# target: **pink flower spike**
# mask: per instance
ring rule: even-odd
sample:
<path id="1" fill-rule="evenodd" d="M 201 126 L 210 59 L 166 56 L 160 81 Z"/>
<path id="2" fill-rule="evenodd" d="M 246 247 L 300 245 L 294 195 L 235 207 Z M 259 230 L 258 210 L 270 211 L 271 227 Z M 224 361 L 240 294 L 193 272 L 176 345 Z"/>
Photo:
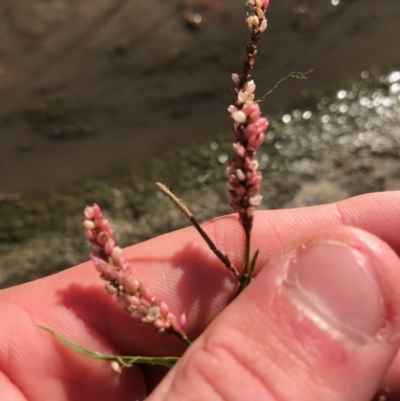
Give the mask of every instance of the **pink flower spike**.
<path id="1" fill-rule="evenodd" d="M 269 0 L 262 0 L 261 7 L 265 10 L 267 9 L 269 4 Z"/>
<path id="2" fill-rule="evenodd" d="M 183 331 L 179 326 L 177 318 L 170 312 L 168 306 L 164 302 L 160 302 L 150 291 L 131 275 L 131 266 L 121 255 L 122 250 L 115 244 L 114 237 L 114 232 L 110 227 L 107 220 L 103 216 L 101 210 L 97 204 L 92 207 L 86 208 L 83 224 L 85 228 L 85 233 L 89 240 L 93 251 L 91 258 L 97 271 L 101 274 L 101 278 L 107 281 L 106 290 L 109 294 L 116 296 L 118 306 L 122 307 L 130 316 L 139 319 L 145 323 L 153 324 L 159 333 L 166 332 L 177 336 L 188 343 L 187 337 Z M 170 319 L 173 323 L 177 330 L 171 326 Z"/>

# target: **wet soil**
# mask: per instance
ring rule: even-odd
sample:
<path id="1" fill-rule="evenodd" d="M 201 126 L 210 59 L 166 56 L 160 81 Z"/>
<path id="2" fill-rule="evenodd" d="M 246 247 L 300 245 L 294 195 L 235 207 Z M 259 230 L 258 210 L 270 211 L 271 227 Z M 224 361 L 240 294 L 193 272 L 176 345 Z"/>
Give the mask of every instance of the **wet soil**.
<path id="1" fill-rule="evenodd" d="M 154 187 L 154 181 L 166 182 L 202 220 L 228 212 L 225 171 L 230 148 L 229 116 L 225 110 L 230 101 L 230 74 L 241 65 L 245 40 L 243 29 L 244 10 L 241 3 L 222 0 L 151 2 L 118 1 L 74 2 L 33 0 L 1 4 L 0 32 L 5 39 L 0 46 L 0 288 L 37 278 L 68 267 L 87 259 L 88 248 L 81 232 L 80 221 L 83 207 L 95 201 L 102 205 L 118 233 L 120 245 L 124 246 L 187 225 L 186 221 Z M 255 75 L 260 93 L 265 92 L 290 71 L 315 69 L 307 81 L 288 81 L 272 93 L 262 105 L 272 123 L 267 140 L 258 155 L 267 181 L 263 191 L 265 208 L 293 207 L 328 202 L 367 192 L 400 188 L 399 141 L 399 78 L 393 69 L 400 64 L 396 38 L 400 37 L 400 3 L 390 1 L 374 2 L 367 0 L 341 1 L 335 7 L 331 2 L 286 0 L 270 4 L 268 33 L 263 38 Z"/>
<path id="2" fill-rule="evenodd" d="M 22 0 L 17 2 L 5 1 L 0 4 L 0 161 L 0 192 L 7 193 L 60 185 L 135 161 L 161 154 L 164 150 L 211 138 L 217 133 L 228 132 L 229 121 L 224 111 L 230 102 L 230 73 L 239 71 L 244 55 L 244 1 L 212 0 L 156 0 L 151 2 L 131 0 Z M 286 82 L 265 101 L 264 109 L 272 113 L 287 108 L 293 102 L 300 100 L 304 91 L 336 85 L 358 78 L 360 72 L 375 66 L 392 67 L 400 62 L 397 39 L 400 35 L 400 3 L 392 0 L 340 0 L 280 0 L 271 2 L 268 12 L 269 27 L 261 42 L 257 67 L 254 73 L 260 94 L 266 91 L 290 71 L 314 69 L 307 82 L 293 80 Z M 202 19 L 197 25 L 193 22 L 196 16 Z"/>

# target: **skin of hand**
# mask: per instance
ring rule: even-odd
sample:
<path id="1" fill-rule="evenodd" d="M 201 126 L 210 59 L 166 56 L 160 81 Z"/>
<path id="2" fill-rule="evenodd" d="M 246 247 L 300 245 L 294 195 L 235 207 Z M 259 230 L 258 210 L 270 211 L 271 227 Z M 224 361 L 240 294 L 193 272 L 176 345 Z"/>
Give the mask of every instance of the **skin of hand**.
<path id="1" fill-rule="evenodd" d="M 186 228 L 125 249 L 122 254 L 133 263 L 134 275 L 145 283 L 178 314 L 187 313 L 187 334 L 194 342 L 176 366 L 161 380 L 165 373 L 164 369 L 135 366 L 119 375 L 113 372 L 107 362 L 93 360 L 74 352 L 37 326 L 47 326 L 86 348 L 107 354 L 163 356 L 183 354 L 186 346 L 175 337 L 157 335 L 152 326 L 140 324 L 117 307 L 113 298 L 104 291 L 104 284 L 90 262 L 33 282 L 0 291 L 0 401 L 51 401 L 150 400 L 264 401 L 315 400 L 369 401 L 383 380 L 391 392 L 388 400 L 400 399 L 400 358 L 396 358 L 400 340 L 400 234 L 400 191 L 360 196 L 333 204 L 299 209 L 258 212 L 255 219 L 252 250 L 260 249 L 256 278 L 244 292 L 226 307 L 234 296 L 237 285 L 227 269 L 217 260 L 193 228 Z M 243 255 L 243 233 L 236 216 L 230 215 L 207 222 L 202 226 L 236 266 L 240 266 Z"/>

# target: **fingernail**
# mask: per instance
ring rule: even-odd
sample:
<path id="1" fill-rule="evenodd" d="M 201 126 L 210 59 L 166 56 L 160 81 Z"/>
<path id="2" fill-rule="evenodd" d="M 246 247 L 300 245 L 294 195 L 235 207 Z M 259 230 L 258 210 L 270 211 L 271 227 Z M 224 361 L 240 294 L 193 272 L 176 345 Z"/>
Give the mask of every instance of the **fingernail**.
<path id="1" fill-rule="evenodd" d="M 375 336 L 381 329 L 384 321 L 385 309 L 383 295 L 377 280 L 375 270 L 370 256 L 342 242 L 331 240 L 323 240 L 310 243 L 300 248 L 291 258 L 287 266 L 286 277 L 284 284 L 295 303 L 311 316 L 318 322 L 338 330 L 370 337 Z"/>

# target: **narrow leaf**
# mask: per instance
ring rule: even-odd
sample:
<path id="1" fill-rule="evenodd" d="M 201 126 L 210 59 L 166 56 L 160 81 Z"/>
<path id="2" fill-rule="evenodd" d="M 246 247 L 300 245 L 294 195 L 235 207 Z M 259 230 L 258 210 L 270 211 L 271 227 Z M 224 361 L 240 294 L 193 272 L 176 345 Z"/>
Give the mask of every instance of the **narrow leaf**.
<path id="1" fill-rule="evenodd" d="M 81 354 L 95 359 L 109 361 L 114 361 L 125 367 L 129 367 L 136 364 L 161 365 L 170 368 L 179 360 L 179 357 L 157 357 L 135 356 L 129 356 L 107 355 L 85 349 L 79 345 L 72 342 L 66 338 L 49 328 L 42 326 L 38 326 L 42 329 L 48 332 L 65 344 L 69 347 Z"/>

